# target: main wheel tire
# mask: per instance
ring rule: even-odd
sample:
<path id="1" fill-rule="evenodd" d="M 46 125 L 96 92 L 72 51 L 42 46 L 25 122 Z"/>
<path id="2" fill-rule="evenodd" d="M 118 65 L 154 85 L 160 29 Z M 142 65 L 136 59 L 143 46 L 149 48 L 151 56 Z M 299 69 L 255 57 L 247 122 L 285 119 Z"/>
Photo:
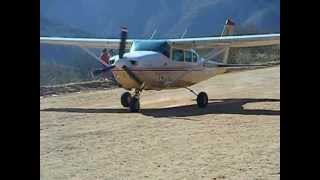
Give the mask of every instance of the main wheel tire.
<path id="1" fill-rule="evenodd" d="M 130 112 L 139 112 L 140 108 L 140 102 L 138 98 L 134 97 L 131 98 L 130 107 L 129 105 L 130 109 Z"/>
<path id="2" fill-rule="evenodd" d="M 128 92 L 126 92 L 122 94 L 121 97 L 121 103 L 123 107 L 129 107 L 130 103 L 132 98 L 130 93 Z"/>
<path id="3" fill-rule="evenodd" d="M 208 97 L 206 93 L 204 92 L 200 92 L 197 96 L 197 104 L 199 108 L 205 108 L 207 106 L 208 102 Z"/>

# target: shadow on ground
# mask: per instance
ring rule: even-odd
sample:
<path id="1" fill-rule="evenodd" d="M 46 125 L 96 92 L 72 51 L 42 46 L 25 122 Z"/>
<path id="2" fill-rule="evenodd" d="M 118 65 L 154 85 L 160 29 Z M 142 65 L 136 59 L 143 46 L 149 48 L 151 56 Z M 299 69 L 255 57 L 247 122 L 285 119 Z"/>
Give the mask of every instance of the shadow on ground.
<path id="1" fill-rule="evenodd" d="M 197 104 L 188 105 L 175 107 L 163 108 L 151 108 L 141 109 L 140 113 L 147 116 L 158 117 L 183 117 L 203 115 L 210 114 L 230 114 L 253 115 L 264 115 L 275 116 L 280 115 L 280 110 L 255 109 L 244 109 L 243 105 L 248 103 L 267 102 L 280 102 L 280 99 L 210 99 L 207 107 L 203 109 L 197 107 Z M 121 108 L 50 108 L 46 109 L 43 109 L 39 111 L 54 112 L 59 112 L 82 113 L 131 113 L 127 109 Z"/>

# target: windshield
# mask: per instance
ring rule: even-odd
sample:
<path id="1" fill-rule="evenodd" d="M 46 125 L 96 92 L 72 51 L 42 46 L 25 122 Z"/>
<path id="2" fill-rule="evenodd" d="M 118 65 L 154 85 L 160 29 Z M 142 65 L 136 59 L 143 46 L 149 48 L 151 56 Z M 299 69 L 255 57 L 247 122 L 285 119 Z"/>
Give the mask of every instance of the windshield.
<path id="1" fill-rule="evenodd" d="M 161 41 L 147 40 L 145 41 L 136 41 L 134 42 L 130 51 L 151 51 L 158 52 L 164 55 L 169 58 L 170 56 L 170 48 L 169 44 L 165 41 Z"/>

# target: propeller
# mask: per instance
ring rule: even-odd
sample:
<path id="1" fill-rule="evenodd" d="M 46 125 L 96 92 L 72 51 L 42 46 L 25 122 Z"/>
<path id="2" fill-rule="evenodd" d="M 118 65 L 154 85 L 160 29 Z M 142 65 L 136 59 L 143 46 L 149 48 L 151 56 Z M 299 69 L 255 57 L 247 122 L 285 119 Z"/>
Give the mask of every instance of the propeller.
<path id="1" fill-rule="evenodd" d="M 95 77 L 96 76 L 98 76 L 102 74 L 107 72 L 115 67 L 114 65 L 109 67 L 93 70 L 95 71 L 92 71 L 92 75 Z"/>
<path id="2" fill-rule="evenodd" d="M 127 27 L 122 27 L 121 30 L 120 38 L 119 51 L 119 60 L 123 58 L 126 48 L 126 43 L 128 34 L 128 30 Z M 113 81 L 117 83 L 112 73 L 109 73 L 111 69 L 115 67 L 114 65 L 112 66 L 101 69 L 98 69 L 92 72 L 92 75 L 95 76 L 105 73 L 108 73 L 109 77 L 107 77 L 108 79 Z M 141 90 L 144 86 L 144 83 L 125 65 L 119 68 L 121 68 L 128 74 L 130 78 L 136 82 L 140 87 Z"/>
<path id="3" fill-rule="evenodd" d="M 125 52 L 126 46 L 126 42 L 128 34 L 128 30 L 127 27 L 122 27 L 121 30 L 120 38 L 121 38 L 119 49 L 119 59 L 122 59 Z M 139 85 L 141 89 L 144 87 L 144 83 L 125 65 L 121 67 L 129 76 L 132 79 Z"/>

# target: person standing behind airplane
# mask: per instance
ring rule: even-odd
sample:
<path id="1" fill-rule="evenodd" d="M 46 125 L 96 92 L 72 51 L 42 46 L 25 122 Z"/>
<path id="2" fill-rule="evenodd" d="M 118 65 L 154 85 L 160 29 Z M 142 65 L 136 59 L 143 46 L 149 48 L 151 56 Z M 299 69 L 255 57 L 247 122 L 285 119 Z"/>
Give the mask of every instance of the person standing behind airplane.
<path id="1" fill-rule="evenodd" d="M 96 70 L 95 72 L 99 74 L 102 74 L 102 78 L 105 79 L 106 79 L 116 82 L 116 81 L 109 67 L 111 67 L 109 60 L 113 53 L 112 49 L 111 51 L 110 49 L 109 53 L 105 47 L 102 51 L 101 56 L 100 54 L 100 59 L 104 65 L 105 67 L 101 69 Z"/>

